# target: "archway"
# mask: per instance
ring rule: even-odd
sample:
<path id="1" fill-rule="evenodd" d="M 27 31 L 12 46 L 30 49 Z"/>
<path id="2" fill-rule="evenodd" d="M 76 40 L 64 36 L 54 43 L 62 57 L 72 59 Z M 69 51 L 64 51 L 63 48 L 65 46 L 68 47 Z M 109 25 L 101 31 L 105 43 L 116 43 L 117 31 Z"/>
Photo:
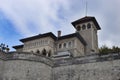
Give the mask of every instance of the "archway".
<path id="1" fill-rule="evenodd" d="M 42 55 L 46 56 L 47 53 L 45 47 L 42 51 Z"/>
<path id="2" fill-rule="evenodd" d="M 36 53 L 40 54 L 39 53 L 41 52 L 37 49 Z"/>

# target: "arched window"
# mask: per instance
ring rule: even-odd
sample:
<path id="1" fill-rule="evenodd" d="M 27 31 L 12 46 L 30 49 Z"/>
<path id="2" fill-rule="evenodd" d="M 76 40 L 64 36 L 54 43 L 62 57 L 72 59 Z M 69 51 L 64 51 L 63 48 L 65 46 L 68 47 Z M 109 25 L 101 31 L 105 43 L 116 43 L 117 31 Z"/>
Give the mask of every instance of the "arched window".
<path id="1" fill-rule="evenodd" d="M 87 25 L 87 29 L 90 29 L 91 28 L 91 24 L 89 22 Z"/>
<path id="2" fill-rule="evenodd" d="M 37 49 L 36 53 L 40 53 L 41 52 Z"/>
<path id="3" fill-rule="evenodd" d="M 64 48 L 66 48 L 66 43 L 63 44 Z"/>
<path id="4" fill-rule="evenodd" d="M 85 30 L 86 29 L 86 25 L 82 25 L 82 30 Z"/>
<path id="5" fill-rule="evenodd" d="M 68 47 L 71 47 L 72 45 L 72 43 L 70 41 L 68 44 Z"/>
<path id="6" fill-rule="evenodd" d="M 49 50 L 48 55 L 49 58 L 51 55 L 51 50 Z"/>
<path id="7" fill-rule="evenodd" d="M 79 26 L 77 26 L 77 31 L 80 31 L 81 29 L 81 27 Z"/>
<path id="8" fill-rule="evenodd" d="M 63 45 L 59 44 L 59 48 L 62 48 L 62 46 Z"/>
<path id="9" fill-rule="evenodd" d="M 47 53 L 45 47 L 42 51 L 42 55 L 46 56 Z"/>

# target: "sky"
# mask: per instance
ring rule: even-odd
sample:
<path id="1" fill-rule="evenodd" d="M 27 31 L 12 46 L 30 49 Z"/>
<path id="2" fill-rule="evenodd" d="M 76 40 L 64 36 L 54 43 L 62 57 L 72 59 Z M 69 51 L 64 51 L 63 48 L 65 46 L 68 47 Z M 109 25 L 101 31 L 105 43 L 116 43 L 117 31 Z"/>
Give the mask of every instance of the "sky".
<path id="1" fill-rule="evenodd" d="M 72 27 L 71 22 L 86 16 L 85 12 L 86 10 L 86 0 L 0 0 L 0 43 L 3 43 L 8 44 L 12 52 L 14 50 L 12 47 L 12 46 L 22 44 L 19 40 L 23 38 L 32 36 L 48 32 L 52 32 L 57 35 L 57 31 L 60 30 L 62 31 L 62 35 L 69 34 L 75 32 L 75 30 L 73 26 Z M 103 46 L 101 45 L 106 45 L 109 47 L 115 46 L 119 46 L 120 48 L 120 36 L 119 38 L 120 30 L 120 0 L 87 0 L 88 5 L 87 6 L 87 16 L 94 16 L 99 24 L 102 30 L 98 31 L 98 35 L 99 47 Z"/>

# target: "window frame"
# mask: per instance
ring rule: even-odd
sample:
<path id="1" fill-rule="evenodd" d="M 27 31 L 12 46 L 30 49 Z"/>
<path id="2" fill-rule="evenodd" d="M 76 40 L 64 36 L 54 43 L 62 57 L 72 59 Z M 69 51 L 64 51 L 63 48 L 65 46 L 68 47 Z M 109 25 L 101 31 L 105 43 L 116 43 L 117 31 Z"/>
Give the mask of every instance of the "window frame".
<path id="1" fill-rule="evenodd" d="M 82 30 L 86 30 L 86 25 L 84 23 L 82 26 Z"/>

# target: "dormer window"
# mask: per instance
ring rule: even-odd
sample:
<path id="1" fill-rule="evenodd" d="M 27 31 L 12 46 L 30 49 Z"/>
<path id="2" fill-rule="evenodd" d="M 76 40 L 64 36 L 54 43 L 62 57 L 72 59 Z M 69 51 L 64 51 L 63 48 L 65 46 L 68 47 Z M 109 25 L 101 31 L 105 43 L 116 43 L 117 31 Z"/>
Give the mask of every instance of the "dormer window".
<path id="1" fill-rule="evenodd" d="M 86 25 L 82 25 L 82 30 L 85 30 L 86 29 Z"/>
<path id="2" fill-rule="evenodd" d="M 91 24 L 89 22 L 87 25 L 87 29 L 90 29 L 91 28 Z"/>

